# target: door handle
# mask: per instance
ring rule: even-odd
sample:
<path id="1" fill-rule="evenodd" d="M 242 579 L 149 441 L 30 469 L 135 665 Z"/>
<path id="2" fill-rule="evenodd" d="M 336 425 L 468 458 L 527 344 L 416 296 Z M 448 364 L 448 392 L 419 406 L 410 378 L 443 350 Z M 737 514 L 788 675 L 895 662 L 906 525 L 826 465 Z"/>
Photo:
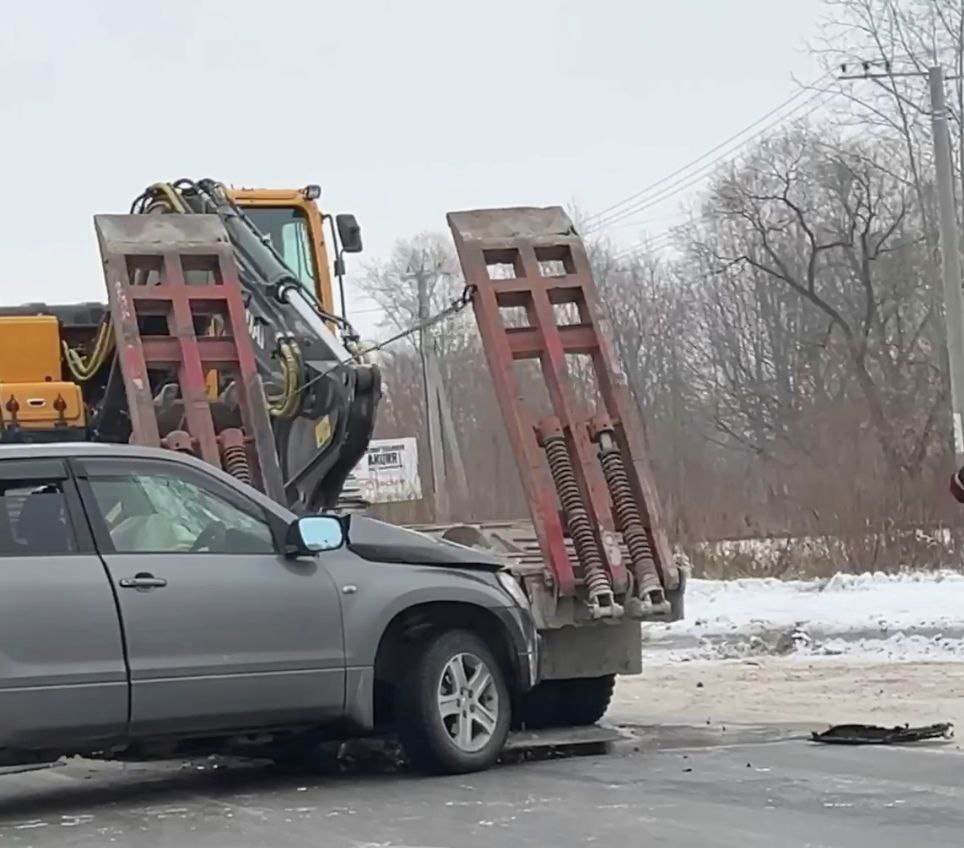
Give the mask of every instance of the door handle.
<path id="1" fill-rule="evenodd" d="M 158 578 L 148 573 L 138 573 L 132 578 L 122 578 L 119 582 L 120 587 L 125 588 L 145 589 L 162 588 L 167 586 L 167 580 L 163 578 Z"/>

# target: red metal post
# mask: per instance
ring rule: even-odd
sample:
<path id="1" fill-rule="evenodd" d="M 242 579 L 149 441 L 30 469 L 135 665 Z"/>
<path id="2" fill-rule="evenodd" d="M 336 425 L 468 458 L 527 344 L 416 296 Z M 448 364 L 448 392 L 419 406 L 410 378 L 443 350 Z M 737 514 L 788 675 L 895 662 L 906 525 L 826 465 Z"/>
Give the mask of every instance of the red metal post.
<path id="1" fill-rule="evenodd" d="M 104 264 L 112 319 L 132 425 L 132 442 L 147 445 L 170 445 L 182 450 L 189 444 L 207 462 L 221 468 L 221 452 L 204 375 L 210 367 L 235 380 L 244 440 L 253 444 L 253 482 L 275 500 L 284 501 L 283 484 L 264 394 L 245 318 L 237 271 L 228 237 L 216 215 L 95 215 L 95 223 Z M 175 371 L 188 435 L 178 432 L 160 434 L 150 379 L 150 371 Z M 220 316 L 227 332 L 214 336 L 197 336 L 196 319 Z M 165 319 L 167 334 L 142 335 L 142 320 L 151 316 Z M 148 269 L 157 273 L 157 285 L 137 285 L 134 281 L 138 271 Z M 187 284 L 185 271 L 206 270 L 207 284 Z M 236 455 L 236 437 L 231 441 Z"/>

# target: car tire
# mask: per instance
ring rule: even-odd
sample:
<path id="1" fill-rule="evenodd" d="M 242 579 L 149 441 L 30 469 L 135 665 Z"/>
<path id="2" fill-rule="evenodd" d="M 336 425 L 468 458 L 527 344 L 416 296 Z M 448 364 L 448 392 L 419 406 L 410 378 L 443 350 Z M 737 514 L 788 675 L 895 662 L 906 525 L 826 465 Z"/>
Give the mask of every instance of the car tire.
<path id="1" fill-rule="evenodd" d="M 484 641 L 472 632 L 452 629 L 435 636 L 422 645 L 399 687 L 397 722 L 399 736 L 409 762 L 417 769 L 434 774 L 458 774 L 484 770 L 494 764 L 502 751 L 510 728 L 511 716 L 510 694 L 504 671 Z"/>
<path id="2" fill-rule="evenodd" d="M 579 678 L 544 681 L 527 693 L 522 702 L 519 718 L 520 726 L 529 729 L 554 728 L 572 726 L 590 726 L 599 721 L 605 714 L 609 706 L 614 689 L 615 675 L 608 675 L 596 678 Z"/>

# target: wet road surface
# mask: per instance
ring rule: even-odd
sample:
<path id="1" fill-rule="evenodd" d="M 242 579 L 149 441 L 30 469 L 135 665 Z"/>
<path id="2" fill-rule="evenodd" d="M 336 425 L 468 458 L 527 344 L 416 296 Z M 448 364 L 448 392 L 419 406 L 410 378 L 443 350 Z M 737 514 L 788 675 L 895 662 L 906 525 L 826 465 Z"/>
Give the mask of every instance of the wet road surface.
<path id="1" fill-rule="evenodd" d="M 307 846 L 330 848 L 490 848 L 494 846 L 663 845 L 685 848 L 770 846 L 824 848 L 959 846 L 964 828 L 964 758 L 955 743 L 907 748 L 855 748 L 811 745 L 796 730 L 776 728 L 664 728 L 635 728 L 636 741 L 617 743 L 610 754 L 519 762 L 461 778 L 424 778 L 369 766 L 330 774 L 286 772 L 267 765 L 235 764 L 217 767 L 211 762 L 122 765 L 75 761 L 62 767 L 0 777 L 0 846 L 105 846 L 228 848 Z"/>

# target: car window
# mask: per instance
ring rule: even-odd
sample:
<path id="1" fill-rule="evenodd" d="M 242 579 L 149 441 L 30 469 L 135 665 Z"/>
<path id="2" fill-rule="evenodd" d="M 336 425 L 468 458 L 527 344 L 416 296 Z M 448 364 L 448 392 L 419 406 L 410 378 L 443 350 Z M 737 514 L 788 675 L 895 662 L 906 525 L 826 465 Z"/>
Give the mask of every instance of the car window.
<path id="1" fill-rule="evenodd" d="M 75 532 L 70 520 L 60 482 L 39 480 L 29 481 L 17 481 L 3 480 L 0 486 L 0 556 L 46 556 L 73 553 L 78 550 Z"/>
<path id="2" fill-rule="evenodd" d="M 256 506 L 250 512 L 175 472 L 135 472 L 91 476 L 89 482 L 115 551 L 119 553 L 219 553 L 238 554 L 273 553 L 275 549 L 271 529 L 264 517 L 255 514 Z"/>

